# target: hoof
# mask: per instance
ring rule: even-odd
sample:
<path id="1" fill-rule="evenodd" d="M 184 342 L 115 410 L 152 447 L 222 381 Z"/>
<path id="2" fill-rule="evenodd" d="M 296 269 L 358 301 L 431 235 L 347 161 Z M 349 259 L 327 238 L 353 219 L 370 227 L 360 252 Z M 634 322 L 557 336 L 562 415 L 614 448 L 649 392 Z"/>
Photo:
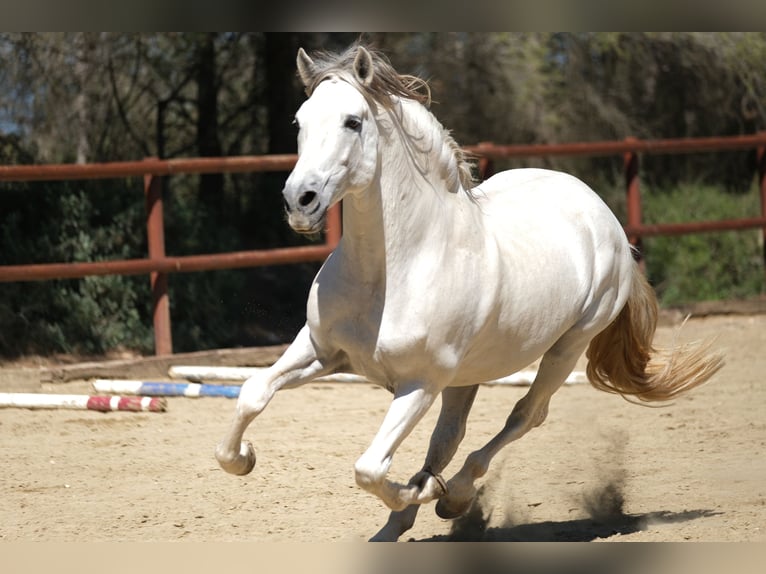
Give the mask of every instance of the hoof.
<path id="1" fill-rule="evenodd" d="M 473 501 L 473 497 L 463 501 L 451 501 L 447 498 L 442 498 L 437 501 L 435 512 L 440 518 L 447 519 L 455 519 L 465 514 L 470 508 Z"/>
<path id="2" fill-rule="evenodd" d="M 217 458 L 221 467 L 228 473 L 236 475 L 246 475 L 252 471 L 256 463 L 256 455 L 252 445 L 249 441 L 241 443 L 240 453 L 233 459 L 229 460 L 217 454 Z"/>
<path id="3" fill-rule="evenodd" d="M 248 441 L 249 442 L 243 442 L 241 449 L 245 451 L 239 454 L 243 457 L 243 465 L 241 471 L 235 474 L 241 475 L 245 475 L 250 473 L 253 469 L 256 463 L 256 455 L 252 443 Z"/>

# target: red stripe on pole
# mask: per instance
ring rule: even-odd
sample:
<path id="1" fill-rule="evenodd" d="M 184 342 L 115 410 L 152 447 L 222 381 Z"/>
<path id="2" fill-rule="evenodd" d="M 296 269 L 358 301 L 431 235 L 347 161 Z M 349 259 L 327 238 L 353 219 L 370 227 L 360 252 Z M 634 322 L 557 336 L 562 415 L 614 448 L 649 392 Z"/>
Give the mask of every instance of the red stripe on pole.
<path id="1" fill-rule="evenodd" d="M 110 401 L 110 397 L 106 396 L 90 396 L 87 402 L 86 408 L 89 410 L 93 410 L 101 412 L 107 412 L 111 411 Z"/>
<path id="2" fill-rule="evenodd" d="M 92 396 L 88 398 L 86 409 L 102 412 L 119 411 L 126 411 L 137 412 L 141 411 L 158 412 L 165 412 L 167 404 L 165 398 L 131 397 Z M 111 404 L 113 399 L 117 399 L 115 405 Z"/>

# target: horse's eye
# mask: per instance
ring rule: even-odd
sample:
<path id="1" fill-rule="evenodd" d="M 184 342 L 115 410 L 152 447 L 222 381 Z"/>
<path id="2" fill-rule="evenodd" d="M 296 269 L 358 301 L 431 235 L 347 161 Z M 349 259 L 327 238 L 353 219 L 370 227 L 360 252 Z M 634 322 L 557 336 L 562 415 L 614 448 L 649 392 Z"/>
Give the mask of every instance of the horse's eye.
<path id="1" fill-rule="evenodd" d="M 361 119 L 355 116 L 349 116 L 344 123 L 344 127 L 353 131 L 360 131 L 362 124 Z"/>
<path id="2" fill-rule="evenodd" d="M 300 125 L 297 119 L 298 118 L 294 118 L 292 122 L 293 125 L 299 130 L 300 130 Z"/>

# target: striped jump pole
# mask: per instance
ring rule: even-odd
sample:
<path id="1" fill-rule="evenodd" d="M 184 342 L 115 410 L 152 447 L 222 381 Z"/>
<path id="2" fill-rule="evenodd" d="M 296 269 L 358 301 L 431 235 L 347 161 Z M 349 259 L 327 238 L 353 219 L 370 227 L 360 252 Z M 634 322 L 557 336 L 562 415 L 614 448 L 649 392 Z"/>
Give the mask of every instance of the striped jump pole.
<path id="1" fill-rule="evenodd" d="M 266 370 L 264 367 L 225 367 L 203 366 L 170 366 L 169 371 L 170 378 L 184 379 L 192 381 L 212 380 L 243 381 Z M 526 386 L 531 385 L 536 375 L 536 370 L 524 370 L 510 375 L 481 383 L 487 385 L 507 385 Z M 369 380 L 361 376 L 345 373 L 337 373 L 316 378 L 314 382 L 368 383 L 373 384 Z M 565 379 L 565 384 L 587 383 L 587 377 L 583 371 L 574 371 Z"/>
<path id="2" fill-rule="evenodd" d="M 206 380 L 211 381 L 243 381 L 254 375 L 266 370 L 261 367 L 226 367 L 204 366 L 170 366 L 168 374 L 171 379 L 182 379 L 190 381 L 198 382 Z"/>
<path id="3" fill-rule="evenodd" d="M 170 378 L 194 381 L 243 381 L 255 375 L 265 372 L 268 368 L 262 367 L 225 367 L 203 366 L 171 366 L 168 372 Z M 357 375 L 344 373 L 343 372 L 316 378 L 313 382 L 335 382 L 358 383 L 370 383 L 368 379 Z"/>
<path id="4" fill-rule="evenodd" d="M 215 397 L 238 398 L 241 387 L 237 385 L 213 385 L 193 383 L 176 383 L 145 381 L 99 379 L 93 382 L 94 389 L 100 393 L 108 393 L 132 395 L 142 395 L 151 397 L 166 396 L 173 396 L 194 398 L 203 397 Z"/>
<path id="5" fill-rule="evenodd" d="M 54 409 L 92 410 L 101 412 L 120 411 L 145 412 L 165 412 L 167 404 L 166 400 L 161 398 L 153 398 L 146 396 L 132 396 L 128 397 L 116 396 L 104 396 L 26 393 L 0 393 L 0 408 Z"/>

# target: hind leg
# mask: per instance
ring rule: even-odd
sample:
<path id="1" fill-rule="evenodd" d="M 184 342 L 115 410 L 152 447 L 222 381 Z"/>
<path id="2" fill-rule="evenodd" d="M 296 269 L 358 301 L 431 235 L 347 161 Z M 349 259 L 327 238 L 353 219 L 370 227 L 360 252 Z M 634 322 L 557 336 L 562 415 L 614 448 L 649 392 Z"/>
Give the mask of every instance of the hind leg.
<path id="1" fill-rule="evenodd" d="M 537 375 L 527 394 L 517 402 L 503 429 L 482 448 L 471 453 L 460 470 L 447 484 L 448 493 L 437 502 L 436 511 L 441 518 L 455 518 L 465 513 L 469 508 L 476 494 L 475 481 L 486 474 L 491 461 L 504 446 L 520 438 L 533 428 L 540 425 L 546 419 L 550 398 L 558 390 L 574 367 L 588 341 L 568 342 L 562 338 L 543 356 Z"/>
<path id="2" fill-rule="evenodd" d="M 422 470 L 412 477 L 410 484 L 421 484 L 430 477 L 439 475 L 452 459 L 465 432 L 467 418 L 478 389 L 477 385 L 468 387 L 448 387 L 442 391 L 442 402 L 440 414 L 431 437 L 429 448 Z M 369 541 L 395 541 L 405 532 L 413 526 L 420 504 L 411 504 L 403 510 L 391 512 L 387 521 L 381 530 L 372 537 Z"/>

